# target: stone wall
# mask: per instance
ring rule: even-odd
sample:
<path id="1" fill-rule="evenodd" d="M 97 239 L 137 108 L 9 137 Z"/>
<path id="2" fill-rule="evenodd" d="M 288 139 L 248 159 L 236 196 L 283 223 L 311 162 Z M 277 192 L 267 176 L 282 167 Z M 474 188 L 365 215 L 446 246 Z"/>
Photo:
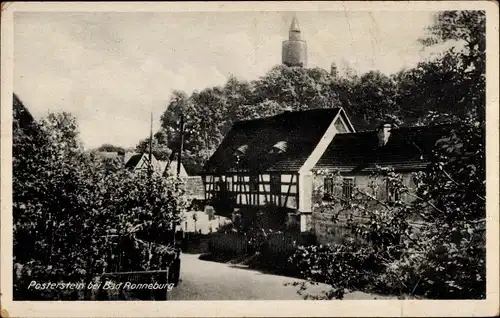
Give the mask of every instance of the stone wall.
<path id="1" fill-rule="evenodd" d="M 360 222 L 366 221 L 368 219 L 361 215 L 352 215 L 352 212 L 343 208 L 341 204 L 337 204 L 332 207 L 324 205 L 323 197 L 324 189 L 323 191 L 324 180 L 324 176 L 316 176 L 313 183 L 315 192 L 313 195 L 312 222 L 312 232 L 315 234 L 318 244 L 341 243 L 347 236 L 352 236 L 346 226 L 347 220 L 351 215 L 355 221 Z M 354 183 L 356 188 L 370 192 L 372 190 L 369 186 L 372 181 L 368 175 L 360 175 L 352 176 L 348 177 L 354 177 Z M 405 173 L 403 176 L 404 184 L 410 187 L 415 187 L 412 183 L 412 173 Z M 413 199 L 408 196 L 402 196 L 402 200 L 409 202 Z M 384 195 L 385 186 L 380 186 L 380 193 L 377 195 Z"/>
<path id="2" fill-rule="evenodd" d="M 342 220 L 336 222 L 332 221 L 333 213 L 328 213 L 313 213 L 312 221 L 314 228 L 314 232 L 316 239 L 319 244 L 324 244 L 341 243 L 343 239 L 347 237 L 352 236 L 346 226 L 346 222 Z"/>

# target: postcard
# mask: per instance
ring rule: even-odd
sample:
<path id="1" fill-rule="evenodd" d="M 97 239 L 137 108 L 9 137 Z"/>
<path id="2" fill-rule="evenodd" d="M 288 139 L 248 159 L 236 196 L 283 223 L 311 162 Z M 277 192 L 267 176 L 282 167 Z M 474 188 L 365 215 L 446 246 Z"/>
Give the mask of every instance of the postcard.
<path id="1" fill-rule="evenodd" d="M 360 316 L 497 316 L 499 305 L 499 91 L 498 3 L 489 1 L 321 2 L 80 2 L 2 2 L 1 69 L 1 303 L 2 317 L 31 317 Z"/>

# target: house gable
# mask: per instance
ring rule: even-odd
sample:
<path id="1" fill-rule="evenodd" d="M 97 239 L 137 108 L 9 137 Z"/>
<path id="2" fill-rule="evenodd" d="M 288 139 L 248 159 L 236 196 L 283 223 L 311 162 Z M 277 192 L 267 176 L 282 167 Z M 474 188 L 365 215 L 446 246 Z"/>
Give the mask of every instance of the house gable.
<path id="1" fill-rule="evenodd" d="M 144 170 L 148 169 L 150 165 L 149 162 L 149 155 L 145 153 L 139 153 L 132 155 L 126 162 L 125 167 L 129 169 L 138 170 Z M 151 164 L 155 170 L 157 170 L 161 169 L 161 166 L 158 160 L 152 155 L 152 162 Z"/>
<path id="2" fill-rule="evenodd" d="M 141 158 L 141 159 L 135 168 L 136 169 L 148 169 L 149 165 L 149 161 L 145 155 L 144 154 Z"/>
<path id="3" fill-rule="evenodd" d="M 299 171 L 300 174 L 309 174 L 324 153 L 331 142 L 336 135 L 342 133 L 353 133 L 355 132 L 354 128 L 350 122 L 343 109 L 340 110 L 333 120 L 316 146 L 302 166 Z"/>
<path id="4" fill-rule="evenodd" d="M 168 163 L 165 163 L 164 167 L 162 167 L 162 170 L 165 175 L 168 174 L 177 175 L 178 163 L 178 161 L 177 160 L 173 160 Z M 182 165 L 182 161 L 180 167 L 180 172 L 179 176 L 182 177 L 188 177 L 188 175 L 185 169 L 183 163 Z"/>
<path id="5" fill-rule="evenodd" d="M 125 167 L 131 169 L 136 169 L 139 165 L 143 157 L 143 154 L 134 154 L 130 156 L 130 157 L 126 162 Z"/>
<path id="6" fill-rule="evenodd" d="M 346 116 L 344 111 L 343 110 L 335 120 L 334 124 L 337 131 L 337 133 L 342 133 L 355 132 L 354 128 L 351 124 L 347 116 Z"/>

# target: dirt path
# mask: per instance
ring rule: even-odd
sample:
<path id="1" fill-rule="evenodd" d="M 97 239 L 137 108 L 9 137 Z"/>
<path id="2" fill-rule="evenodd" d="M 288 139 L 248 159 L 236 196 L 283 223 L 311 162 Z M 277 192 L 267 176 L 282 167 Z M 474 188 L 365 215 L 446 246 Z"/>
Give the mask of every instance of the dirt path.
<path id="1" fill-rule="evenodd" d="M 299 287 L 289 286 L 285 286 L 285 283 L 297 282 L 299 279 L 276 275 L 262 273 L 258 271 L 235 265 L 208 261 L 198 259 L 199 254 L 183 254 L 181 257 L 182 261 L 181 266 L 181 281 L 177 287 L 174 287 L 169 296 L 169 300 L 300 300 L 304 297 L 296 293 Z M 356 292 L 346 295 L 345 299 L 375 299 L 375 296 L 360 292 Z M 323 284 L 317 286 L 313 286 L 307 291 L 311 294 L 318 295 L 323 291 L 327 291 L 330 286 Z"/>

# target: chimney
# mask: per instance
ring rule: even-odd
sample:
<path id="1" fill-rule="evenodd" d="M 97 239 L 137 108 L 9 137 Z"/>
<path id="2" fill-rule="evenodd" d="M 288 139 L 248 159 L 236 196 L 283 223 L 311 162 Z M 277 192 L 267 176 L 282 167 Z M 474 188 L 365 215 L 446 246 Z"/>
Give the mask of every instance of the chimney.
<path id="1" fill-rule="evenodd" d="M 378 143 L 380 147 L 381 147 L 387 144 L 388 141 L 391 133 L 392 125 L 389 123 L 384 123 L 379 127 L 378 134 Z"/>

